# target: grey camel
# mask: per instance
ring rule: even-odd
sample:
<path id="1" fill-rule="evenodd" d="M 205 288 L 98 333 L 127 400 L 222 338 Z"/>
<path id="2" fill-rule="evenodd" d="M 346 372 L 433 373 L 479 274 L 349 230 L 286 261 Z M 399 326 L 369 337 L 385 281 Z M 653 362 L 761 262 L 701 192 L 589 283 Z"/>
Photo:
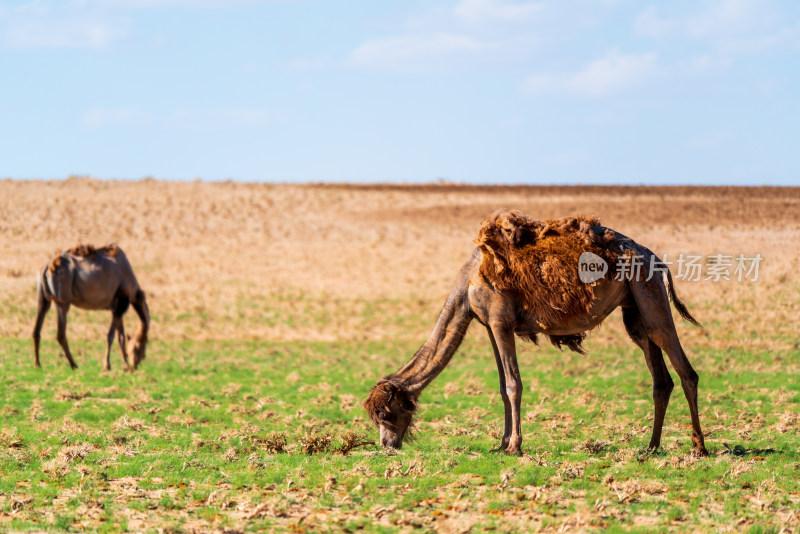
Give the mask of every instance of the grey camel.
<path id="1" fill-rule="evenodd" d="M 101 248 L 95 248 L 90 245 L 81 245 L 53 257 L 39 274 L 37 285 L 38 309 L 33 333 L 36 368 L 41 367 L 39 353 L 42 324 L 51 304 L 55 302 L 58 318 L 57 338 L 72 369 L 78 368 L 69 349 L 66 333 L 67 315 L 72 305 L 89 310 L 111 310 L 112 318 L 107 338 L 107 348 L 104 361 L 104 369 L 109 371 L 111 347 L 116 333 L 126 368 L 135 370 L 145 357 L 150 321 L 149 311 L 144 291 L 140 287 L 129 262 L 121 248 L 113 243 Z M 123 317 L 129 306 L 133 307 L 139 318 L 140 324 L 130 346 L 126 347 Z"/>

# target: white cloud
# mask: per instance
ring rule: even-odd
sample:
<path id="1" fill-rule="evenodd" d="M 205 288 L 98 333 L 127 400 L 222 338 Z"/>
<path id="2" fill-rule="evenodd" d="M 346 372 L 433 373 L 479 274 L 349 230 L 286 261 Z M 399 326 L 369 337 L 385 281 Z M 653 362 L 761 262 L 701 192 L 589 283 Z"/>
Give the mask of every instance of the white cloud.
<path id="1" fill-rule="evenodd" d="M 695 55 L 675 62 L 672 71 L 690 76 L 732 67 L 740 56 L 755 56 L 772 53 L 785 54 L 795 54 L 800 48 L 800 22 L 793 10 L 779 9 L 772 0 L 707 0 L 701 3 L 688 4 L 696 9 L 691 12 L 664 14 L 658 9 L 674 9 L 676 4 L 661 4 L 659 8 L 651 7 L 641 12 L 637 17 L 634 24 L 636 35 L 662 40 L 664 46 L 672 46 L 676 42 L 680 48 L 693 47 Z"/>
<path id="2" fill-rule="evenodd" d="M 788 26 L 778 29 L 771 33 L 753 37 L 733 38 L 720 40 L 718 44 L 719 51 L 731 55 L 747 54 L 749 55 L 762 53 L 771 50 L 797 50 L 800 46 L 800 22 L 792 26 Z"/>
<path id="3" fill-rule="evenodd" d="M 220 8 L 254 4 L 274 3 L 281 0 L 73 0 L 69 1 L 49 0 L 27 0 L 13 7 L 0 6 L 0 46 L 8 48 L 105 48 L 128 36 L 131 25 L 130 11 L 134 9 L 173 7 L 196 8 Z"/>
<path id="4" fill-rule="evenodd" d="M 41 0 L 34 0 L 4 11 L 0 17 L 0 45 L 10 48 L 102 48 L 127 35 L 127 24 L 114 17 L 90 8 L 84 3 L 60 3 Z"/>
<path id="5" fill-rule="evenodd" d="M 637 35 L 658 38 L 663 38 L 676 32 L 679 27 L 679 21 L 675 19 L 667 19 L 660 16 L 657 12 L 656 8 L 651 6 L 647 9 L 638 15 L 634 23 L 634 28 Z"/>
<path id="6" fill-rule="evenodd" d="M 17 48 L 102 48 L 107 46 L 115 40 L 125 35 L 124 31 L 101 22 L 89 20 L 66 20 L 62 19 L 58 21 L 29 21 L 15 24 L 11 27 L 3 30 L 3 41 L 6 46 Z"/>
<path id="7" fill-rule="evenodd" d="M 463 0 L 455 7 L 455 15 L 461 18 L 473 21 L 483 21 L 487 19 L 492 19 L 511 22 L 514 21 L 520 21 L 541 10 L 543 6 L 539 3 L 516 3 L 504 2 L 500 0 Z"/>
<path id="8" fill-rule="evenodd" d="M 769 2 L 750 0 L 717 0 L 703 4 L 703 8 L 693 13 L 681 15 L 669 16 L 661 15 L 657 9 L 651 6 L 637 16 L 634 25 L 637 35 L 657 38 L 678 37 L 688 37 L 697 39 L 710 38 L 715 39 L 758 34 L 774 30 L 775 25 L 780 23 L 781 17 L 770 8 Z"/>
<path id="9" fill-rule="evenodd" d="M 366 41 L 355 49 L 348 57 L 347 64 L 357 67 L 386 71 L 425 71 L 440 65 L 442 60 L 460 55 L 479 53 L 495 46 L 466 36 L 441 33 L 432 35 L 407 35 Z"/>
<path id="10" fill-rule="evenodd" d="M 151 122 L 152 118 L 151 114 L 129 107 L 123 107 L 119 108 L 94 108 L 85 113 L 81 120 L 81 126 L 86 129 L 94 130 L 120 128 L 135 127 L 145 125 Z"/>
<path id="11" fill-rule="evenodd" d="M 689 35 L 695 37 L 706 37 L 736 35 L 750 32 L 765 23 L 769 15 L 763 0 L 723 0 L 711 4 L 708 8 L 690 17 L 686 23 L 686 29 Z"/>
<path id="12" fill-rule="evenodd" d="M 576 73 L 560 74 L 535 74 L 528 77 L 523 84 L 524 92 L 533 95 L 568 93 L 577 96 L 602 97 L 643 84 L 663 74 L 665 69 L 659 66 L 656 53 L 640 54 L 621 54 L 617 52 L 612 52 L 590 63 Z"/>

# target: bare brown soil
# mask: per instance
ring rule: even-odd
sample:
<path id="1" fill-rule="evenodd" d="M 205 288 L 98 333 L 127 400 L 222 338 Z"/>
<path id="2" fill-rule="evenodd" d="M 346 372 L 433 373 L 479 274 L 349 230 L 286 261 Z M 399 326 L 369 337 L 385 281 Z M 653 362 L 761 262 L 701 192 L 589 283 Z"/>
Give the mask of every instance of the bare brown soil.
<path id="1" fill-rule="evenodd" d="M 473 249 L 473 242 L 482 219 L 499 207 L 517 208 L 537 218 L 555 218 L 577 214 L 597 215 L 605 224 L 663 254 L 760 254 L 764 257 L 758 282 L 678 282 L 678 292 L 702 322 L 714 327 L 710 334 L 691 330 L 696 342 L 722 344 L 739 335 L 750 345 L 769 347 L 790 342 L 800 304 L 800 188 L 672 187 L 527 187 L 442 185 L 290 185 L 144 181 L 128 182 L 71 179 L 64 181 L 0 181 L 0 293 L 0 336 L 29 336 L 35 311 L 35 283 L 38 272 L 56 251 L 82 242 L 100 245 L 114 241 L 124 249 L 148 295 L 154 320 L 154 339 L 218 339 L 251 338 L 276 340 L 425 337 L 458 269 Z M 93 338 L 106 332 L 107 317 L 72 311 L 69 335 L 75 338 Z M 599 339 L 614 339 L 619 332 L 614 328 L 598 333 Z M 45 329 L 55 329 L 51 317 Z"/>

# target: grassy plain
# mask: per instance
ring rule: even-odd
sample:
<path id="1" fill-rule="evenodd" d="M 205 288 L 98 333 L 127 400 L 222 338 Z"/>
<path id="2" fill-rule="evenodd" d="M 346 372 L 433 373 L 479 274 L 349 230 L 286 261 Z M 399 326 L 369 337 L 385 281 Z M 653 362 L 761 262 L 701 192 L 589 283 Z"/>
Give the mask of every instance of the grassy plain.
<path id="1" fill-rule="evenodd" d="M 147 531 L 361 530 L 504 531 L 800 531 L 800 355 L 796 318 L 800 309 L 800 221 L 800 189 L 675 188 L 477 188 L 446 185 L 418 187 L 300 186 L 70 180 L 62 182 L 0 182 L 0 292 L 0 530 Z M 589 212 L 662 254 L 760 253 L 764 258 L 757 282 L 678 282 L 677 291 L 707 328 L 678 323 L 683 344 L 700 376 L 701 416 L 711 457 L 692 457 L 688 409 L 679 386 L 672 395 L 661 452 L 646 452 L 652 420 L 651 381 L 641 354 L 626 337 L 617 312 L 587 340 L 588 357 L 520 343 L 519 358 L 524 384 L 524 456 L 512 458 L 492 450 L 500 441 L 502 414 L 496 371 L 485 334 L 476 324 L 450 365 L 422 396 L 416 440 L 393 454 L 379 450 L 360 403 L 375 380 L 402 365 L 426 337 L 483 216 L 502 206 L 516 207 L 541 218 Z M 109 316 L 72 310 L 68 332 L 80 370 L 70 372 L 54 340 L 54 317 L 45 324 L 42 370 L 33 369 L 31 341 L 36 271 L 55 250 L 83 241 L 99 244 L 114 240 L 124 248 L 150 298 L 153 340 L 140 372 L 123 374 L 116 347 L 110 374 L 99 368 Z"/>

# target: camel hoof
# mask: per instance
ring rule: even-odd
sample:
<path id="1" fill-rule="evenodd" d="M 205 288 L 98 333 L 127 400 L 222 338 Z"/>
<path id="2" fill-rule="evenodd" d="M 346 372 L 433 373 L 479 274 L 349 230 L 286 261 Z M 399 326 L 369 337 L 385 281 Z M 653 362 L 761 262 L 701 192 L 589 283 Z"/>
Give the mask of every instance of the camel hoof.
<path id="1" fill-rule="evenodd" d="M 522 456 L 522 452 L 520 447 L 509 447 L 505 449 L 505 453 L 510 455 L 521 456 Z"/>
<path id="2" fill-rule="evenodd" d="M 695 447 L 693 450 L 694 454 L 695 454 L 700 457 L 707 457 L 710 455 L 705 447 L 706 446 L 698 446 L 700 447 Z"/>

